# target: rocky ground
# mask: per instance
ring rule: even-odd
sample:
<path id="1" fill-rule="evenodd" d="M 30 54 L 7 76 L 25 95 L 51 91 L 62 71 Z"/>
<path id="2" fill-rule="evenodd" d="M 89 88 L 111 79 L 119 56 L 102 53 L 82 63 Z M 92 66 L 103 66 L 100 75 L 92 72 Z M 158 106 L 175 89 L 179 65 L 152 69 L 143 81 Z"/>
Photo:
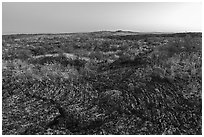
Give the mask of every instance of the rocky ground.
<path id="1" fill-rule="evenodd" d="M 197 45 L 200 39 L 198 35 L 194 35 L 183 38 L 183 35 L 160 35 L 156 37 L 150 35 L 134 38 L 135 33 L 131 33 L 131 37 L 127 37 L 124 32 L 120 34 L 107 32 L 94 32 L 96 33 L 60 35 L 58 40 L 58 35 L 51 36 L 41 35 L 27 35 L 8 37 L 3 37 L 2 98 L 2 130 L 4 135 L 75 135 L 85 134 L 108 135 L 159 135 L 163 134 L 168 135 L 202 135 L 202 125 L 201 66 L 201 51 Z M 185 46 L 186 43 L 178 43 L 180 47 L 174 43 L 168 41 L 179 38 L 185 42 L 185 38 L 195 46 L 189 53 L 189 47 Z M 74 59 L 63 55 L 73 55 Z M 114 60 L 109 63 L 108 59 Z M 119 57 L 115 57 L 116 53 Z"/>

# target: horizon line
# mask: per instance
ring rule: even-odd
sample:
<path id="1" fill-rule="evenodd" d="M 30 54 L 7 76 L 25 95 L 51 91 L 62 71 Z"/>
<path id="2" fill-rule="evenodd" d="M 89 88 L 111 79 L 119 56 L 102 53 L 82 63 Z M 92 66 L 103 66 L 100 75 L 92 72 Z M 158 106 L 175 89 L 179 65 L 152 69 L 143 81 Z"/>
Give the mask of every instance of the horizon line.
<path id="1" fill-rule="evenodd" d="M 18 33 L 12 32 L 14 33 L 3 34 L 2 32 L 2 35 L 45 35 L 52 34 L 50 35 L 61 34 L 75 34 L 79 33 L 77 34 L 83 33 L 87 33 L 102 32 L 122 32 L 137 33 L 202 33 L 202 31 L 174 31 L 170 32 L 169 30 L 169 32 L 165 31 L 139 31 L 123 30 L 119 30 L 121 29 L 113 31 L 105 30 L 92 31 L 80 32 L 58 32 L 54 33 L 50 32 L 46 33 L 47 32 L 43 33 Z"/>

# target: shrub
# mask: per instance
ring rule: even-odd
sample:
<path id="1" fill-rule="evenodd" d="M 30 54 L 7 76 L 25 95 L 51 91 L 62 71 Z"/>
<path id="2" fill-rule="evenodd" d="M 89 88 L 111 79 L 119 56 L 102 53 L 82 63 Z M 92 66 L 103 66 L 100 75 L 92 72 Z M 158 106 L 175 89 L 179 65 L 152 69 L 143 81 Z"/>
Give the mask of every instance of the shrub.
<path id="1" fill-rule="evenodd" d="M 183 93 L 186 98 L 196 99 L 200 99 L 201 97 L 201 90 L 202 66 L 201 55 L 199 52 L 195 53 L 196 52 L 188 53 L 185 52 L 185 53 L 176 54 L 172 57 L 167 59 L 166 61 L 159 64 L 155 64 L 153 68 L 157 68 L 157 71 L 153 70 L 154 75 L 157 75 L 161 77 L 161 76 L 170 80 L 170 81 L 174 81 L 177 80 L 181 82 L 183 89 Z"/>
<path id="2" fill-rule="evenodd" d="M 91 54 L 89 56 L 90 59 L 101 60 L 103 59 L 103 53 L 101 52 L 91 52 Z"/>

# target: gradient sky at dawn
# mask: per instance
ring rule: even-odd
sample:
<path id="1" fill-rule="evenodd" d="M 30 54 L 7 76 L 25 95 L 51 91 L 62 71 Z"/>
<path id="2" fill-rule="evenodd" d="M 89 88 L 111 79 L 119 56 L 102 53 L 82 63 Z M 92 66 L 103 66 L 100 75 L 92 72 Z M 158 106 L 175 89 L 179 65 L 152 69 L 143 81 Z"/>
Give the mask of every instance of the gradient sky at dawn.
<path id="1" fill-rule="evenodd" d="M 2 28 L 3 34 L 19 33 L 43 33 L 86 32 L 106 30 L 113 31 L 119 30 L 123 30 L 147 32 L 168 32 L 201 31 L 202 17 L 202 3 L 188 3 L 190 2 L 182 3 L 166 3 L 168 2 L 163 3 L 159 2 L 155 3 L 140 3 L 142 2 L 126 3 L 122 2 L 116 3 L 69 3 L 70 2 L 64 3 L 20 3 L 21 2 L 15 3 L 11 2 L 7 3 L 3 2 L 2 7 Z"/>

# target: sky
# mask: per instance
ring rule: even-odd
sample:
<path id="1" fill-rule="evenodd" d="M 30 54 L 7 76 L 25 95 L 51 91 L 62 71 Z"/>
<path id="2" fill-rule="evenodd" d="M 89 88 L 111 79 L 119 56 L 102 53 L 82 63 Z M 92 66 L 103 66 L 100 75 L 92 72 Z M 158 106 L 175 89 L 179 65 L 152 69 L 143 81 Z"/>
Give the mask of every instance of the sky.
<path id="1" fill-rule="evenodd" d="M 125 3 L 126 2 L 100 3 L 81 2 L 73 3 L 69 2 L 65 3 L 56 2 L 44 3 L 40 2 L 36 3 L 32 3 L 30 2 L 26 3 L 16 2 L 18 3 L 10 2 L 2 2 L 2 28 L 3 34 L 23 33 L 61 33 L 82 32 L 105 31 L 114 31 L 119 30 L 139 32 L 167 32 L 202 31 L 202 4 L 198 2 L 194 3 L 190 2 L 182 2 L 184 3 L 174 2 L 170 3 L 166 2 L 163 3 L 159 2 L 147 2 L 143 3 L 139 2 Z"/>

